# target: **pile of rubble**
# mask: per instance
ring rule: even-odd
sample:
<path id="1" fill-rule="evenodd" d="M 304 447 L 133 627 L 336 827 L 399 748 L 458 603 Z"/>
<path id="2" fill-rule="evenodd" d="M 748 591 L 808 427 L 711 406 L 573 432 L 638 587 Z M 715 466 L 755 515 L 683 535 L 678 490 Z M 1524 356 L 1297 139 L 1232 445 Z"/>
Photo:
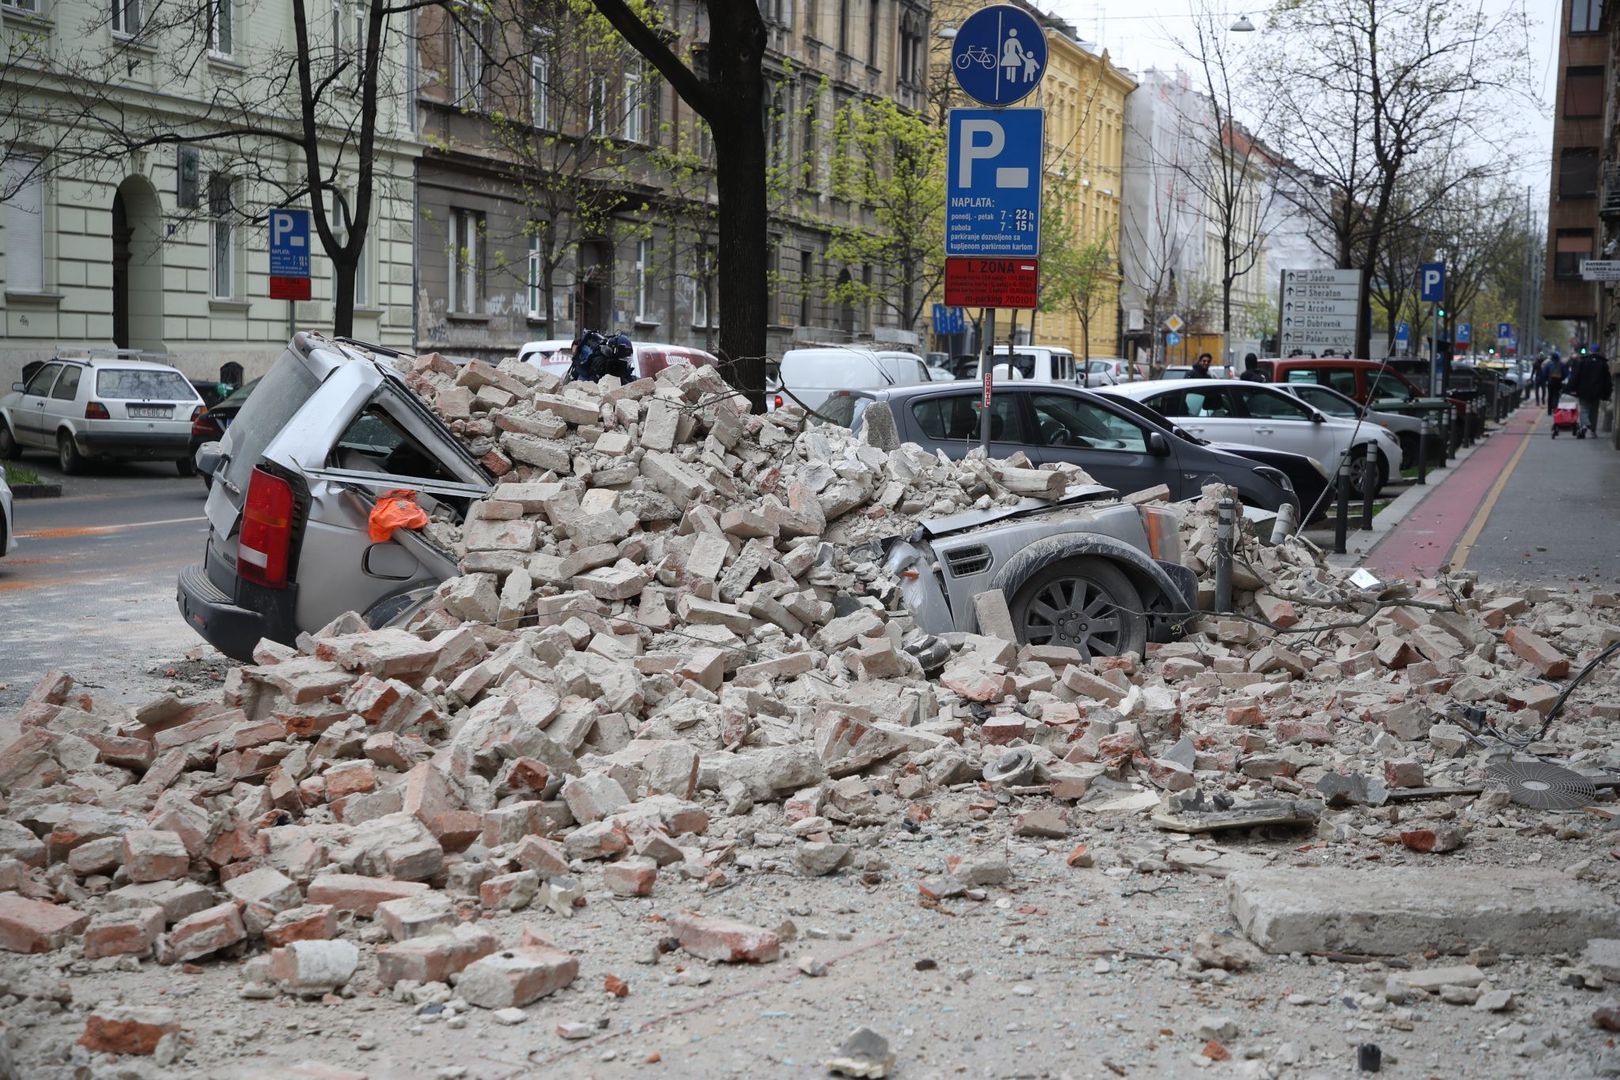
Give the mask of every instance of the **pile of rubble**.
<path id="1" fill-rule="evenodd" d="M 289 647 L 261 644 L 253 665 L 231 669 L 217 701 L 162 698 L 112 716 L 58 672 L 43 679 L 20 712 L 21 736 L 0 755 L 0 948 L 24 953 L 64 949 L 107 964 L 243 958 L 244 996 L 351 994 L 366 984 L 408 1000 L 513 1010 L 572 983 L 583 962 L 530 929 L 507 943 L 479 925 L 481 912 L 526 910 L 567 919 L 595 893 L 670 898 L 671 913 L 648 945 L 721 962 L 776 960 L 778 933 L 684 908 L 757 866 L 739 850 L 743 822 L 783 834 L 797 873 L 882 881 L 884 835 L 988 822 L 1016 835 L 1066 842 L 1103 814 L 1146 816 L 1181 831 L 1262 823 L 1256 807 L 1332 840 L 1364 842 L 1388 831 L 1414 851 L 1440 852 L 1465 842 L 1468 825 L 1513 813 L 1501 790 L 1437 804 L 1433 821 L 1366 817 L 1400 789 L 1477 790 L 1490 740 L 1448 718 L 1455 704 L 1483 706 L 1508 736 L 1538 733 L 1572 664 L 1616 639 L 1614 596 L 1492 595 L 1464 576 L 1369 592 L 1347 582 L 1302 539 L 1272 547 L 1244 538 L 1235 579 L 1243 606 L 1139 657 L 1097 658 L 983 634 L 954 635 L 943 671 L 925 676 L 910 620 L 860 541 L 906 531 L 918 517 L 1064 493 L 1083 472 L 880 449 L 839 429 L 805 427 L 794 410 L 754 417 L 711 369 L 675 367 L 630 385 L 566 385 L 517 362 L 459 368 L 426 356 L 409 380 L 501 482 L 463 524 L 435 520 L 428 538 L 461 555 L 462 569 L 404 629 L 371 630 L 350 615 Z M 88 1016 L 84 1047 L 173 1057 L 178 1023 L 165 1010 L 119 1007 Z M 1620 753 L 1584 736 L 1586 723 L 1620 718 L 1581 692 L 1537 751 L 1567 750 L 1574 765 L 1620 767 Z M 1006 882 L 1007 862 L 978 853 L 915 885 L 934 906 Z M 1184 537 L 1189 566 L 1208 567 L 1215 493 L 1188 507 Z M 1097 861 L 1082 845 L 1069 858 L 1078 869 Z"/>

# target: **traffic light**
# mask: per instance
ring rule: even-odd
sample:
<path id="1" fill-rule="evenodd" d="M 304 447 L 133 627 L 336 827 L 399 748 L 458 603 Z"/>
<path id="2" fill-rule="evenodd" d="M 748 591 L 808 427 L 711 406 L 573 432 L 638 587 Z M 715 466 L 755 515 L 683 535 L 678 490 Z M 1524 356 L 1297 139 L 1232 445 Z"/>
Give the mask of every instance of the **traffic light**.
<path id="1" fill-rule="evenodd" d="M 1447 313 L 1442 304 L 1436 307 L 1436 314 L 1438 319 L 1444 321 L 1447 317 Z"/>

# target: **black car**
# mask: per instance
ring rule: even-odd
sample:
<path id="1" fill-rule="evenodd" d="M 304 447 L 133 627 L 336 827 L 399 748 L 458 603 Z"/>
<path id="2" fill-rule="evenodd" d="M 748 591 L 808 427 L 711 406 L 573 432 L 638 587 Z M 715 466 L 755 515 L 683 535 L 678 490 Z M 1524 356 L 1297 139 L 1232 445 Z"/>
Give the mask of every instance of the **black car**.
<path id="1" fill-rule="evenodd" d="M 220 440 L 260 380 L 255 379 L 236 390 L 225 398 L 210 406 L 193 422 L 191 429 L 190 449 L 191 459 L 195 460 L 196 452 L 203 444 Z M 211 486 L 211 477 L 206 472 L 199 470 L 206 488 Z"/>
<path id="2" fill-rule="evenodd" d="M 991 456 L 1003 459 L 1021 452 L 1034 463 L 1069 462 L 1084 468 L 1097 482 L 1126 494 L 1165 483 L 1173 500 L 1197 497 L 1205 483 L 1226 483 L 1235 488 L 1246 505 L 1273 512 L 1290 503 L 1299 510 L 1299 498 L 1284 471 L 1202 443 L 1180 433 L 1155 412 L 1066 384 L 1015 381 L 996 385 L 993 391 Z M 871 408 L 881 404 L 891 413 L 898 438 L 959 459 L 980 443 L 981 388 L 952 383 L 838 392 L 819 411 L 841 425 L 856 428 Z"/>

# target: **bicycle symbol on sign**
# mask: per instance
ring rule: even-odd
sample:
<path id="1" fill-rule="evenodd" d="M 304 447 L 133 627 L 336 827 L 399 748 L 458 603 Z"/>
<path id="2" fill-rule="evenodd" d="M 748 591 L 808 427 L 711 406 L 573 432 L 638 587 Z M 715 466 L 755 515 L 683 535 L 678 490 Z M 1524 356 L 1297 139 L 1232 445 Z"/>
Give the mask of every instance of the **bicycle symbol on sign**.
<path id="1" fill-rule="evenodd" d="M 959 69 L 966 70 L 972 63 L 976 63 L 985 68 L 993 68 L 996 64 L 995 55 L 989 50 L 979 46 L 968 46 L 966 50 L 956 57 L 955 66 Z"/>

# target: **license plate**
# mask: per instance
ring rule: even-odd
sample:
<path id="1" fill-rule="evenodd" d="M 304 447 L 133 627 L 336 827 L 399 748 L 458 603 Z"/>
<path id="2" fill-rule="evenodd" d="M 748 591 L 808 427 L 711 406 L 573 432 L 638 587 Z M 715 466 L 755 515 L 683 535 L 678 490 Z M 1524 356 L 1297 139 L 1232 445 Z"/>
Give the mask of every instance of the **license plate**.
<path id="1" fill-rule="evenodd" d="M 129 406 L 128 413 L 132 418 L 143 419 L 158 419 L 167 418 L 173 410 L 163 407 L 153 407 Z"/>

